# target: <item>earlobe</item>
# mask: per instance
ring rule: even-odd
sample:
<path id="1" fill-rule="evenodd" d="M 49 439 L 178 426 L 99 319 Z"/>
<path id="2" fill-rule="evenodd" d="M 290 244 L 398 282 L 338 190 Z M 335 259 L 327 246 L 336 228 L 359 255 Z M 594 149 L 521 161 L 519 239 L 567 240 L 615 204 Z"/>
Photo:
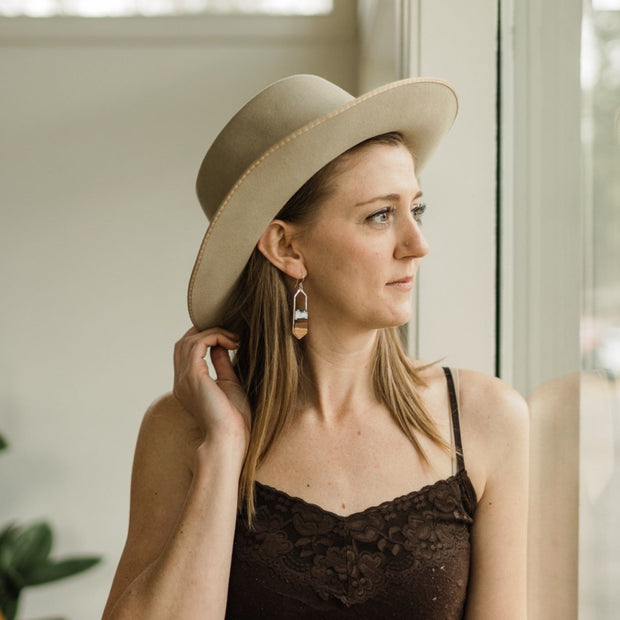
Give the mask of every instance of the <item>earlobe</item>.
<path id="1" fill-rule="evenodd" d="M 305 277 L 307 272 L 302 256 L 298 249 L 295 241 L 296 231 L 293 224 L 280 220 L 273 220 L 261 236 L 257 244 L 259 251 L 276 267 L 280 270 L 293 278 L 300 279 Z"/>

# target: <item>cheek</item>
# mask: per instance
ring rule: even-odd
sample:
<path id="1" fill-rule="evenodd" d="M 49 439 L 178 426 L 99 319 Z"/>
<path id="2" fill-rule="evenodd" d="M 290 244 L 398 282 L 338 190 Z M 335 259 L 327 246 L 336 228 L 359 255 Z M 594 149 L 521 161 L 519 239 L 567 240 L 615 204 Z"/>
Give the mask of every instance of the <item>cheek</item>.
<path id="1" fill-rule="evenodd" d="M 378 266 L 379 253 L 369 248 L 354 244 L 341 239 L 331 240 L 326 237 L 321 243 L 316 245 L 315 251 L 308 258 L 307 263 L 308 269 L 326 276 L 328 271 L 336 272 L 328 275 L 346 274 L 350 276 L 367 274 Z"/>
<path id="2" fill-rule="evenodd" d="M 337 252 L 326 250 L 323 255 L 317 255 L 314 262 L 308 264 L 309 274 L 315 282 L 321 296 L 334 302 L 338 299 L 345 300 L 364 306 L 381 291 L 385 276 L 380 270 L 379 253 L 367 250 L 362 251 L 358 248 L 341 246 Z"/>
<path id="3" fill-rule="evenodd" d="M 357 289 L 362 296 L 367 288 L 375 288 L 377 282 L 383 282 L 386 276 L 384 266 L 390 257 L 386 255 L 387 249 L 385 241 L 380 242 L 364 234 L 356 228 L 336 231 L 337 224 L 331 227 L 322 225 L 315 229 L 311 238 L 307 239 L 305 258 L 309 277 L 326 283 L 330 282 L 337 286 L 346 288 L 350 296 Z"/>

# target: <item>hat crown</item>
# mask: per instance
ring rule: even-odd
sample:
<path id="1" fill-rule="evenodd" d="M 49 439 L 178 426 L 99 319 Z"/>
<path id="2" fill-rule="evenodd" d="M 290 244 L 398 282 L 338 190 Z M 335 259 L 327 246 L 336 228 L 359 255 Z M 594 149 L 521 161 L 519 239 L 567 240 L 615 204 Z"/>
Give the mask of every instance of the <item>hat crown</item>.
<path id="1" fill-rule="evenodd" d="M 278 81 L 270 85 L 253 98 L 235 114 L 217 136 L 205 156 L 199 171 L 196 186 L 198 198 L 207 217 L 210 221 L 227 194 L 250 166 L 258 159 L 267 155 L 270 149 L 307 124 L 313 122 L 354 99 L 348 92 L 320 77 L 312 75 L 295 75 Z"/>

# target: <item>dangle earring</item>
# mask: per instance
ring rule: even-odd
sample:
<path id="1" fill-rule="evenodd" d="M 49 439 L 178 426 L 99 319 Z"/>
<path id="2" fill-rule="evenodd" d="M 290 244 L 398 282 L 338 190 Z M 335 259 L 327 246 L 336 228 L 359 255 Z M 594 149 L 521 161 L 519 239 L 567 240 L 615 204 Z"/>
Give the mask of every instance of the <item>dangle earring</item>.
<path id="1" fill-rule="evenodd" d="M 304 278 L 296 281 L 296 290 L 293 296 L 293 319 L 292 330 L 295 337 L 299 340 L 308 334 L 308 316 L 307 295 L 303 288 L 303 282 Z"/>

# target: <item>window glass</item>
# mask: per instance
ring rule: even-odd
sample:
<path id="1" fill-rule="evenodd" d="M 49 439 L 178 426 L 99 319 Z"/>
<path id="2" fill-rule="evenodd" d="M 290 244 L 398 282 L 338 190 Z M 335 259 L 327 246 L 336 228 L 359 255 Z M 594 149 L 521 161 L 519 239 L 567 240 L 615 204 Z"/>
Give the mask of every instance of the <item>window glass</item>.
<path id="1" fill-rule="evenodd" d="M 333 9 L 333 0 L 0 0 L 0 15 L 10 16 L 48 17 L 57 16 L 112 17 L 195 14 L 208 12 L 229 13 L 237 13 L 307 15 L 327 14 Z"/>
<path id="2" fill-rule="evenodd" d="M 584 307 L 582 325 L 583 379 L 581 394 L 580 586 L 580 618 L 614 619 L 620 606 L 620 486 L 620 0 L 585 0 L 582 27 L 582 128 L 584 208 Z"/>

